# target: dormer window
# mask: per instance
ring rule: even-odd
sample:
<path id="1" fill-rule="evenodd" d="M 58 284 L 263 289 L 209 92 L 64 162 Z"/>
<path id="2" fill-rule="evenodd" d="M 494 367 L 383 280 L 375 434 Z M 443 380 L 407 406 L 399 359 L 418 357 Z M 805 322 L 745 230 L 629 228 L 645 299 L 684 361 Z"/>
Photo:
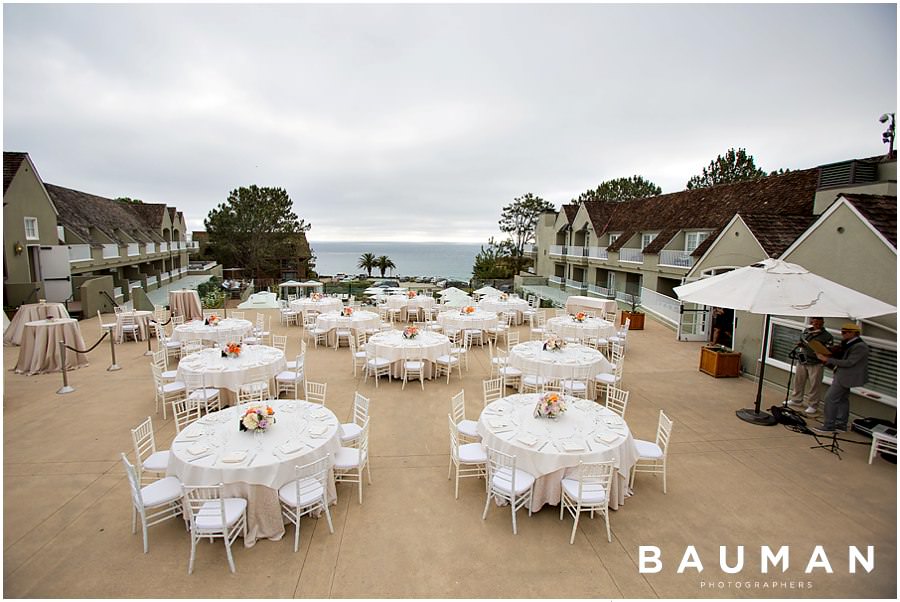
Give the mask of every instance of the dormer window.
<path id="1" fill-rule="evenodd" d="M 609 236 L 609 244 L 611 245 L 619 238 L 620 234 L 621 233 L 610 233 Z"/>
<path id="2" fill-rule="evenodd" d="M 685 232 L 685 252 L 693 252 L 708 236 L 710 232 L 701 231 Z"/>
<path id="3" fill-rule="evenodd" d="M 654 240 L 658 233 L 642 233 L 641 238 L 641 249 L 646 248 Z"/>

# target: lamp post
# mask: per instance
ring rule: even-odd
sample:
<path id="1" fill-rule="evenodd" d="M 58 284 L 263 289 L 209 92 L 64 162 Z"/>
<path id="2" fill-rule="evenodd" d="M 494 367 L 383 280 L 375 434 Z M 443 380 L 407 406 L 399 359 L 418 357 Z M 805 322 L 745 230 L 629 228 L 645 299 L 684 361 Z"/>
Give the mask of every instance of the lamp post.
<path id="1" fill-rule="evenodd" d="M 895 113 L 885 113 L 878 119 L 882 123 L 890 122 L 888 128 L 883 132 L 882 136 L 883 142 L 889 144 L 889 150 L 888 154 L 890 157 L 893 153 L 893 147 L 895 132 Z"/>

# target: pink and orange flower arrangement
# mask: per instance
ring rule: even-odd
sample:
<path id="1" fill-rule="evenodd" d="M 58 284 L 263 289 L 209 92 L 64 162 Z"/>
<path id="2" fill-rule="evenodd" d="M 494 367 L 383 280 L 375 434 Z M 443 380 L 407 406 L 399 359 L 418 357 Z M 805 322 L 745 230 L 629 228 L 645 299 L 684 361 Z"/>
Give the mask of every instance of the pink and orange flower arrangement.
<path id="1" fill-rule="evenodd" d="M 584 322 L 587 316 L 584 312 L 578 312 L 573 316 L 573 320 L 580 323 Z"/>
<path id="2" fill-rule="evenodd" d="M 406 339 L 414 339 L 419 334 L 419 330 L 417 326 L 407 326 L 403 331 L 402 336 Z"/>
<path id="3" fill-rule="evenodd" d="M 352 316 L 353 312 L 353 308 L 348 306 L 343 308 L 341 314 L 343 316 L 348 317 Z"/>
<path id="4" fill-rule="evenodd" d="M 417 295 L 416 291 L 411 290 L 407 292 L 407 297 L 410 299 L 415 298 Z"/>
<path id="5" fill-rule="evenodd" d="M 237 358 L 240 354 L 242 350 L 240 343 L 230 342 L 232 343 L 227 343 L 222 351 L 222 357 Z"/>
<path id="6" fill-rule="evenodd" d="M 268 406 L 254 406 L 247 409 L 240 419 L 239 426 L 239 431 L 263 432 L 275 423 L 274 411 L 272 407 Z"/>
<path id="7" fill-rule="evenodd" d="M 565 402 L 561 395 L 555 392 L 549 392 L 542 395 L 535 407 L 533 416 L 536 418 L 544 417 L 552 419 L 558 418 L 561 414 L 567 410 Z"/>
<path id="8" fill-rule="evenodd" d="M 565 340 L 556 336 L 552 336 L 545 340 L 543 347 L 544 350 L 553 351 L 559 351 L 565 348 L 566 344 Z"/>

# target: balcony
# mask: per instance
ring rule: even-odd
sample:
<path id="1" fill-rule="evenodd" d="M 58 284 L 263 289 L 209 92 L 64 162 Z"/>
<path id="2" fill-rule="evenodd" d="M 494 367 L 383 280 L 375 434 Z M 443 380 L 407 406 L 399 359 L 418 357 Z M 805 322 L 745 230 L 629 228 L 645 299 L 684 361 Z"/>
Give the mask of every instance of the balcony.
<path id="1" fill-rule="evenodd" d="M 87 244 L 83 244 L 79 245 L 71 245 L 68 249 L 70 263 L 88 261 L 92 260 L 91 246 Z"/>
<path id="2" fill-rule="evenodd" d="M 548 279 L 550 285 L 557 285 L 561 286 L 565 284 L 566 280 L 565 278 L 556 276 L 550 276 Z"/>
<path id="3" fill-rule="evenodd" d="M 588 284 L 587 292 L 591 295 L 606 299 L 606 298 L 610 298 L 610 292 L 608 288 L 602 287 L 592 284 Z"/>
<path id="4" fill-rule="evenodd" d="M 160 282 L 164 282 L 169 280 L 170 276 L 169 272 L 165 271 L 167 272 L 162 272 L 160 275 Z"/>
<path id="5" fill-rule="evenodd" d="M 551 245 L 548 253 L 552 256 L 557 256 L 561 257 L 566 255 L 566 247 L 562 245 Z"/>
<path id="6" fill-rule="evenodd" d="M 153 254 L 156 253 L 156 243 L 149 242 L 151 243 L 145 243 L 145 253 L 149 255 L 149 254 Z"/>
<path id="7" fill-rule="evenodd" d="M 619 248 L 619 260 L 624 262 L 643 263 L 643 255 L 641 249 L 637 248 Z"/>
<path id="8" fill-rule="evenodd" d="M 565 284 L 566 288 L 574 290 L 578 292 L 586 292 L 588 287 L 587 283 L 577 281 L 573 279 L 566 279 Z"/>
<path id="9" fill-rule="evenodd" d="M 588 247 L 578 246 L 567 246 L 566 249 L 566 257 L 574 257 L 578 258 L 587 257 L 588 253 Z"/>
<path id="10" fill-rule="evenodd" d="M 537 245 L 533 244 L 525 244 L 523 248 L 523 253 L 526 255 L 533 255 L 537 253 Z"/>
<path id="11" fill-rule="evenodd" d="M 689 268 L 693 266 L 694 262 L 690 251 L 674 250 L 662 250 L 659 255 L 659 266 L 670 266 L 684 268 Z"/>
<path id="12" fill-rule="evenodd" d="M 607 247 L 588 247 L 588 251 L 587 255 L 589 259 L 607 260 L 608 258 Z"/>
<path id="13" fill-rule="evenodd" d="M 181 249 L 182 247 L 182 242 L 180 241 L 172 241 L 170 244 L 170 250 L 176 251 Z"/>
<path id="14" fill-rule="evenodd" d="M 129 291 L 132 289 L 137 288 L 141 288 L 143 283 L 139 280 L 135 280 L 133 281 L 129 281 Z"/>
<path id="15" fill-rule="evenodd" d="M 131 257 L 140 255 L 139 243 L 127 243 L 127 256 Z"/>
<path id="16" fill-rule="evenodd" d="M 168 252 L 169 248 L 169 243 L 167 242 L 162 242 L 160 243 L 159 244 L 159 252 Z"/>
<path id="17" fill-rule="evenodd" d="M 114 297 L 117 301 L 123 298 L 123 292 L 122 287 L 115 287 L 113 290 L 113 295 Z"/>
<path id="18" fill-rule="evenodd" d="M 119 257 L 119 248 L 118 244 L 103 244 L 103 250 L 102 257 L 105 259 L 114 259 Z"/>

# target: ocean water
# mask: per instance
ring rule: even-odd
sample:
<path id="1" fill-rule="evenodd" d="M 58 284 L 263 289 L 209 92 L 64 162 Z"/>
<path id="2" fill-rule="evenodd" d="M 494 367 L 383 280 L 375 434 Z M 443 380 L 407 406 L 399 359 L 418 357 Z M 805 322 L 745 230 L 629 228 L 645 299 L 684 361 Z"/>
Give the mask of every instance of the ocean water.
<path id="1" fill-rule="evenodd" d="M 480 243 L 416 242 L 317 242 L 311 241 L 310 244 L 316 256 L 316 271 L 323 276 L 331 276 L 337 273 L 352 275 L 366 272 L 357 265 L 363 253 L 372 253 L 377 257 L 385 255 L 393 261 L 397 268 L 390 272 L 386 272 L 386 276 L 428 276 L 443 277 L 468 281 L 472 276 L 472 268 L 475 258 L 481 247 Z M 376 268 L 372 273 L 373 277 L 380 277 L 380 271 Z"/>

